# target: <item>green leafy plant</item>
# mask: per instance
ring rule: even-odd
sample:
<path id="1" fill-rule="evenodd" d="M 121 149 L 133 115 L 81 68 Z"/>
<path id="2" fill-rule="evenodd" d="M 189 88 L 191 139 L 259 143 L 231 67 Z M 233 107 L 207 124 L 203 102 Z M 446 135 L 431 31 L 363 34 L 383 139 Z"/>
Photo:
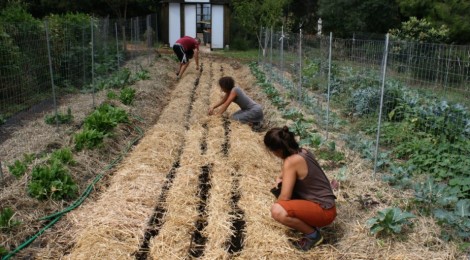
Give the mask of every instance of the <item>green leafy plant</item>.
<path id="1" fill-rule="evenodd" d="M 388 208 L 378 211 L 377 216 L 367 220 L 366 224 L 370 229 L 371 234 L 385 233 L 383 234 L 401 233 L 403 226 L 410 226 L 412 223 L 409 221 L 416 216 L 408 212 L 404 212 L 399 208 L 393 207 L 395 208 Z"/>
<path id="2" fill-rule="evenodd" d="M 17 226 L 22 223 L 21 222 L 14 219 L 13 220 L 14 215 L 14 211 L 10 208 L 6 207 L 8 208 L 4 208 L 0 213 L 0 230 L 3 231 L 8 231 L 15 227 L 16 226 Z"/>
<path id="3" fill-rule="evenodd" d="M 107 94 L 107 98 L 110 99 L 118 99 L 118 94 L 117 96 L 116 92 L 112 91 L 108 91 Z"/>
<path id="4" fill-rule="evenodd" d="M 413 169 L 414 168 L 410 167 L 407 168 L 403 166 L 399 166 L 395 164 L 391 164 L 388 172 L 384 173 L 382 176 L 382 180 L 386 182 L 392 186 L 397 188 L 406 189 L 411 187 L 413 182 L 412 177 L 410 173 Z"/>
<path id="5" fill-rule="evenodd" d="M 32 171 L 31 180 L 28 186 L 28 191 L 31 196 L 38 199 L 42 200 L 50 198 L 57 200 L 64 199 L 71 199 L 76 197 L 78 191 L 78 187 L 72 179 L 68 171 L 61 163 L 57 161 L 53 161 L 51 165 L 42 165 L 34 167 Z"/>
<path id="6" fill-rule="evenodd" d="M 436 209 L 433 212 L 434 217 L 441 223 L 448 225 L 452 227 L 457 231 L 457 235 L 462 238 L 470 238 L 470 199 L 464 199 L 458 201 L 453 209 L 454 210 Z"/>
<path id="7" fill-rule="evenodd" d="M 126 87 L 122 89 L 120 93 L 119 98 L 123 104 L 127 105 L 131 105 L 133 103 L 136 91 L 135 89 L 128 87 Z"/>
<path id="8" fill-rule="evenodd" d="M 312 126 L 308 123 L 307 123 L 302 119 L 297 119 L 289 126 L 289 130 L 302 139 L 308 137 L 309 135 L 309 128 Z"/>
<path id="9" fill-rule="evenodd" d="M 58 124 L 64 124 L 71 123 L 73 120 L 73 116 L 71 112 L 71 108 L 67 108 L 67 113 L 65 114 L 58 112 L 55 116 L 55 114 L 50 115 L 46 115 L 45 120 L 46 123 L 52 125 L 56 123 L 56 119 Z"/>
<path id="10" fill-rule="evenodd" d="M 319 149 L 315 152 L 315 153 L 318 158 L 325 160 L 329 160 L 337 163 L 342 162 L 344 161 L 345 157 L 344 153 L 335 150 L 331 150 L 331 148 L 323 147 Z"/>
<path id="11" fill-rule="evenodd" d="M 8 252 L 3 246 L 0 246 L 0 257 L 6 255 Z"/>
<path id="12" fill-rule="evenodd" d="M 458 200 L 458 196 L 452 193 L 448 186 L 445 183 L 435 182 L 434 178 L 428 177 L 425 181 L 416 183 L 414 186 L 415 194 L 415 201 L 421 204 L 420 210 L 421 210 L 425 213 L 429 213 L 433 207 L 445 207 L 454 203 Z"/>
<path id="13" fill-rule="evenodd" d="M 300 140 L 299 145 L 303 146 L 305 145 L 309 146 L 313 148 L 319 148 L 325 141 L 321 135 L 317 133 L 309 133 L 306 137 Z"/>
<path id="14" fill-rule="evenodd" d="M 303 119 L 303 113 L 297 109 L 295 108 L 291 108 L 289 109 L 283 110 L 282 115 L 283 118 L 288 119 L 294 120 Z"/>
<path id="15" fill-rule="evenodd" d="M 83 148 L 92 149 L 99 147 L 103 144 L 104 139 L 107 135 L 102 132 L 99 131 L 94 129 L 86 129 L 81 132 L 74 135 L 75 145 L 75 149 L 79 151 L 85 149 Z"/>
<path id="16" fill-rule="evenodd" d="M 27 164 L 19 160 L 15 160 L 13 164 L 12 165 L 8 165 L 9 172 L 14 176 L 17 178 L 18 178 L 24 175 L 27 169 Z"/>
<path id="17" fill-rule="evenodd" d="M 347 166 L 343 166 L 335 175 L 335 179 L 338 181 L 343 182 L 347 181 L 349 176 L 347 169 Z"/>
<path id="18" fill-rule="evenodd" d="M 127 113 L 122 109 L 114 107 L 108 104 L 104 104 L 99 107 L 90 115 L 85 119 L 85 129 L 94 129 L 104 133 L 108 133 L 116 127 L 118 123 L 123 123 L 128 121 Z"/>
<path id="19" fill-rule="evenodd" d="M 50 162 L 52 162 L 56 160 L 66 165 L 72 165 L 76 163 L 73 158 L 73 154 L 69 148 L 62 148 L 64 149 L 57 150 L 52 153 L 50 158 Z"/>
<path id="20" fill-rule="evenodd" d="M 2 125 L 6 123 L 6 118 L 2 115 L 0 113 L 0 125 Z"/>
<path id="21" fill-rule="evenodd" d="M 288 102 L 283 99 L 283 98 L 279 96 L 276 96 L 272 98 L 271 101 L 278 109 L 282 109 L 285 108 L 288 104 Z"/>
<path id="22" fill-rule="evenodd" d="M 149 71 L 141 68 L 141 70 L 137 71 L 135 75 L 136 79 L 141 80 L 145 80 L 150 79 L 150 76 Z"/>

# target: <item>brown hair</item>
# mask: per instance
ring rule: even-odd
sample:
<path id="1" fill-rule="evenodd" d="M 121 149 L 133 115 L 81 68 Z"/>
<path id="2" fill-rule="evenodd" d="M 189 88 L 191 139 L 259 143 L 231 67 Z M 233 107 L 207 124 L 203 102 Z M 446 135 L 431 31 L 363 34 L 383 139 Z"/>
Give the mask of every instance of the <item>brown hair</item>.
<path id="1" fill-rule="evenodd" d="M 226 76 L 219 79 L 219 84 L 223 91 L 227 93 L 231 91 L 234 87 L 235 86 L 235 82 L 233 78 L 228 76 Z"/>
<path id="2" fill-rule="evenodd" d="M 264 139 L 264 143 L 271 152 L 281 150 L 282 160 L 290 156 L 290 155 L 297 154 L 300 148 L 299 145 L 295 139 L 294 133 L 290 132 L 287 126 L 281 127 L 283 128 L 277 127 L 273 128 L 268 131 L 265 135 Z"/>

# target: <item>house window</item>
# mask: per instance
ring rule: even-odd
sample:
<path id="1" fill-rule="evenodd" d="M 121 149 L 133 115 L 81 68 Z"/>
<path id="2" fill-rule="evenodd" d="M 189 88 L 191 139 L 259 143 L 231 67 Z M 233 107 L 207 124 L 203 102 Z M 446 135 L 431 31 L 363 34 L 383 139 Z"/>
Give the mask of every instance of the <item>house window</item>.
<path id="1" fill-rule="evenodd" d="M 201 33 L 211 28 L 210 21 L 211 23 L 211 5 L 209 4 L 197 4 L 196 14 L 197 26 L 197 33 Z"/>

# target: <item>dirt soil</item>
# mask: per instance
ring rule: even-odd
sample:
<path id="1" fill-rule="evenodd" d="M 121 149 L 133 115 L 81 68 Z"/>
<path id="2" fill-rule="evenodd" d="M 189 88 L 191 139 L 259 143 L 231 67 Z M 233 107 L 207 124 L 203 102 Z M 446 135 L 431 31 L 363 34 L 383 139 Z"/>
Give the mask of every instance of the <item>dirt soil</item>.
<path id="1" fill-rule="evenodd" d="M 269 209 L 275 200 L 269 191 L 279 171 L 281 162 L 265 151 L 262 140 L 264 132 L 252 132 L 249 126 L 232 121 L 225 116 L 217 117 L 206 115 L 210 105 L 216 103 L 222 95 L 216 81 L 223 76 L 232 76 L 246 92 L 264 107 L 266 120 L 265 128 L 288 124 L 259 88 L 246 63 L 203 52 L 199 72 L 192 63 L 181 80 L 177 80 L 175 73 L 177 64 L 171 52 L 167 50 L 145 67 L 146 58 L 139 61 L 150 73 L 150 79 L 137 82 L 133 87 L 137 90 L 136 102 L 127 107 L 114 100 L 108 100 L 104 91 L 95 97 L 95 103 L 110 102 L 134 115 L 130 123 L 119 126 L 114 136 L 108 139 L 103 148 L 73 153 L 76 164 L 71 167 L 71 173 L 82 193 L 98 174 L 105 174 L 81 205 L 67 213 L 31 243 L 15 255 L 15 259 L 296 259 L 465 259 L 455 244 L 442 241 L 439 237 L 439 226 L 431 219 L 421 216 L 414 221 L 414 228 L 405 230 L 401 236 L 377 237 L 369 234 L 364 222 L 382 208 L 408 205 L 410 195 L 393 189 L 372 178 L 370 167 L 353 152 L 345 150 L 350 176 L 336 189 L 338 216 L 334 223 L 321 230 L 326 240 L 322 245 L 307 252 L 301 252 L 290 246 L 289 239 L 299 238 L 299 234 L 275 222 L 270 216 Z M 9 174 L 7 167 L 26 153 L 36 155 L 30 168 L 44 161 L 44 156 L 56 149 L 73 146 L 72 135 L 81 129 L 84 117 L 93 110 L 89 93 L 63 97 L 60 102 L 62 112 L 71 107 L 74 118 L 73 124 L 57 128 L 44 123 L 44 115 L 52 112 L 45 109 L 1 130 L 8 136 L 1 144 L 0 149 L 3 177 L 0 195 L 0 209 L 10 207 L 15 211 L 15 217 L 23 223 L 9 232 L 0 232 L 0 244 L 8 250 L 16 248 L 50 222 L 37 219 L 62 210 L 75 201 L 38 201 L 27 196 L 28 173 L 18 180 Z M 332 180 L 339 170 L 339 166 L 326 172 Z M 235 112 L 238 108 L 231 104 L 227 114 Z"/>

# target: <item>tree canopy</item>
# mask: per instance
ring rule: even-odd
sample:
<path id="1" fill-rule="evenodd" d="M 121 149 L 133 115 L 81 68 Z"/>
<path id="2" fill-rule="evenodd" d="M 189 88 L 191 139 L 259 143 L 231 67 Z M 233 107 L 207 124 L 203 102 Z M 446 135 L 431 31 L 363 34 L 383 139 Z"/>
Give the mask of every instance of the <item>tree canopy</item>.
<path id="1" fill-rule="evenodd" d="M 332 32 L 339 37 L 351 37 L 355 32 L 376 33 L 383 34 L 392 29 L 398 29 L 403 22 L 409 21 L 411 17 L 416 17 L 418 20 L 424 18 L 435 28 L 439 28 L 444 24 L 449 30 L 449 43 L 466 44 L 470 43 L 470 0 L 464 0 L 315 0 L 232 0 L 230 5 L 233 12 L 233 19 L 243 35 L 254 35 L 258 33 L 261 26 L 279 28 L 282 24 L 286 30 L 297 32 L 301 24 L 305 33 L 316 33 L 318 19 L 322 17 L 324 33 Z M 80 12 L 100 17 L 108 16 L 121 19 L 154 13 L 159 10 L 160 1 L 150 0 L 82 0 L 78 1 L 62 0 L 2 0 L 0 4 L 0 9 L 4 9 L 9 3 L 22 3 L 27 6 L 27 10 L 36 18 L 40 18 L 53 14 L 58 14 Z"/>

